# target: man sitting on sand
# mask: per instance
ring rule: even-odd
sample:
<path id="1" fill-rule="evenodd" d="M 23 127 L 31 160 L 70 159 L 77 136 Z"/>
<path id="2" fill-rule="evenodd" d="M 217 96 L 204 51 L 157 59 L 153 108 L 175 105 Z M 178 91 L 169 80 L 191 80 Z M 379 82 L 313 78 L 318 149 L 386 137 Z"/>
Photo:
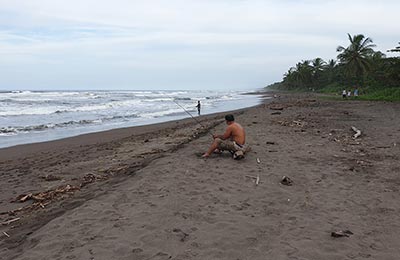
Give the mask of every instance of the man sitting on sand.
<path id="1" fill-rule="evenodd" d="M 245 147 L 244 149 L 245 139 L 245 132 L 243 128 L 240 124 L 236 123 L 233 115 L 230 114 L 225 116 L 226 123 L 228 126 L 224 134 L 222 135 L 213 135 L 214 140 L 212 144 L 206 153 L 204 153 L 202 157 L 205 158 L 210 157 L 211 153 L 225 150 L 230 151 L 233 155 L 234 159 L 241 159 L 244 157 Z"/>

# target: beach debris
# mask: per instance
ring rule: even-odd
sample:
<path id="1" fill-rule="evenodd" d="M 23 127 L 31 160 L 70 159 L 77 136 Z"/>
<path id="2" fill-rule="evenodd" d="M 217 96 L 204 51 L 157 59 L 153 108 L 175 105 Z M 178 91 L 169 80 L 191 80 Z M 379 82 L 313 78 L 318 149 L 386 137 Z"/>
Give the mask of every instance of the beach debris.
<path id="1" fill-rule="evenodd" d="M 336 238 L 341 237 L 350 237 L 348 236 L 355 234 L 349 230 L 340 230 L 338 231 L 331 232 L 331 236 Z"/>
<path id="2" fill-rule="evenodd" d="M 15 218 L 1 223 L 1 225 L 8 225 L 19 220 L 20 220 L 19 216 L 18 218 Z"/>
<path id="3" fill-rule="evenodd" d="M 4 230 L 3 234 L 7 237 L 9 238 L 11 236 L 6 232 Z"/>
<path id="4" fill-rule="evenodd" d="M 268 107 L 272 110 L 283 110 L 284 108 L 284 107 L 276 105 L 274 106 L 273 106 Z"/>
<path id="5" fill-rule="evenodd" d="M 391 148 L 390 146 L 376 146 L 376 148 L 386 149 Z"/>
<path id="6" fill-rule="evenodd" d="M 96 175 L 92 174 L 93 173 L 89 173 L 84 176 L 83 177 L 82 183 L 81 184 L 81 188 L 84 187 L 89 184 L 95 181 L 96 181 Z"/>
<path id="7" fill-rule="evenodd" d="M 288 177 L 287 176 L 283 176 L 280 182 L 282 185 L 292 186 L 293 185 L 293 181 Z"/>
<path id="8" fill-rule="evenodd" d="M 189 235 L 190 234 L 188 234 L 184 232 L 180 229 L 179 228 L 175 228 L 172 230 L 174 233 L 178 233 L 178 234 L 180 237 L 180 241 L 183 242 L 184 242 Z"/>
<path id="9" fill-rule="evenodd" d="M 28 194 L 24 194 L 17 196 L 18 197 L 11 202 L 20 202 L 20 203 L 24 202 L 28 200 L 33 200 L 37 202 L 39 201 L 39 202 L 51 200 L 63 194 L 79 190 L 79 187 L 73 186 L 72 186 L 68 184 L 66 185 L 60 186 L 53 190 L 51 190 L 34 194 L 30 193 Z"/>
<path id="10" fill-rule="evenodd" d="M 297 126 L 302 127 L 305 125 L 305 124 L 306 123 L 299 120 L 295 120 L 291 122 Z"/>
<path id="11" fill-rule="evenodd" d="M 244 154 L 243 151 L 236 151 L 233 155 L 233 159 L 238 160 L 240 160 L 244 158 Z"/>
<path id="12" fill-rule="evenodd" d="M 297 127 L 304 127 L 306 124 L 306 122 L 298 120 L 293 120 L 292 122 L 286 121 L 277 121 L 280 125 L 284 126 Z"/>
<path id="13" fill-rule="evenodd" d="M 13 210 L 2 212 L 0 212 L 0 215 L 4 215 L 15 216 L 17 212 L 18 212 L 24 209 L 24 207 L 21 207 Z"/>
<path id="14" fill-rule="evenodd" d="M 17 202 L 15 201 L 21 202 L 21 203 L 26 201 L 31 198 L 33 194 L 31 193 L 27 194 L 22 194 L 18 196 L 15 200 L 11 201 L 12 202 Z"/>
<path id="15" fill-rule="evenodd" d="M 255 176 L 245 175 L 245 177 L 253 179 L 257 179 L 257 177 Z"/>
<path id="16" fill-rule="evenodd" d="M 256 159 L 256 160 L 259 165 L 261 162 L 259 158 Z"/>
<path id="17" fill-rule="evenodd" d="M 355 127 L 353 126 L 350 128 L 356 133 L 353 135 L 353 139 L 355 139 L 359 137 L 360 135 L 361 137 L 361 131 Z"/>
<path id="18" fill-rule="evenodd" d="M 93 173 L 89 173 L 84 176 L 81 184 L 80 185 L 81 188 L 87 185 L 96 181 L 97 180 L 104 180 L 108 178 L 106 176 L 102 176 L 91 174 Z M 116 170 L 116 171 L 120 171 L 127 168 L 128 167 L 121 167 L 117 169 Z"/>
<path id="19" fill-rule="evenodd" d="M 245 177 L 249 178 L 254 180 L 255 184 L 257 185 L 261 183 L 260 180 L 260 179 L 259 175 L 255 176 L 245 175 Z"/>
<path id="20" fill-rule="evenodd" d="M 51 174 L 44 176 L 42 176 L 40 177 L 46 181 L 54 181 L 61 180 L 61 177 L 56 176 Z"/>

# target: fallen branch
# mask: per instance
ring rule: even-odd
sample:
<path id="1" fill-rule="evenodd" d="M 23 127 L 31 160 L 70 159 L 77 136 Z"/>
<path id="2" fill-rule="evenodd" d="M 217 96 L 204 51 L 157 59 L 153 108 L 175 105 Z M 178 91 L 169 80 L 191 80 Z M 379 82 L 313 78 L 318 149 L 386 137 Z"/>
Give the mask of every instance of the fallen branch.
<path id="1" fill-rule="evenodd" d="M 16 218 L 9 220 L 1 223 L 1 225 L 8 225 L 21 219 L 19 218 Z"/>
<path id="2" fill-rule="evenodd" d="M 9 238 L 10 236 L 8 233 L 4 232 L 3 233 L 4 235 Z"/>
<path id="3" fill-rule="evenodd" d="M 353 135 L 353 139 L 355 139 L 359 137 L 360 135 L 361 137 L 361 131 L 355 127 L 353 126 L 350 128 L 356 133 Z"/>
<path id="4" fill-rule="evenodd" d="M 259 175 L 257 175 L 256 180 L 255 184 L 256 183 L 257 186 L 259 183 L 260 179 Z"/>

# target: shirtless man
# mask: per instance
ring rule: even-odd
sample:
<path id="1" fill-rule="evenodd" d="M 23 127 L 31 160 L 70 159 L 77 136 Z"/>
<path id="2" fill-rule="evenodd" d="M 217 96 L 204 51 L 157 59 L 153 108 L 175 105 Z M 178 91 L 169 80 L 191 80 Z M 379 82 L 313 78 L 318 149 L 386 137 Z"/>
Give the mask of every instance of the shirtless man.
<path id="1" fill-rule="evenodd" d="M 242 126 L 234 121 L 234 116 L 230 114 L 225 116 L 226 123 L 228 126 L 224 134 L 222 135 L 213 135 L 214 140 L 212 144 L 206 153 L 204 153 L 202 157 L 205 158 L 209 157 L 216 149 L 221 151 L 226 150 L 231 151 L 234 155 L 234 159 L 239 159 L 243 158 L 245 139 L 245 132 Z"/>

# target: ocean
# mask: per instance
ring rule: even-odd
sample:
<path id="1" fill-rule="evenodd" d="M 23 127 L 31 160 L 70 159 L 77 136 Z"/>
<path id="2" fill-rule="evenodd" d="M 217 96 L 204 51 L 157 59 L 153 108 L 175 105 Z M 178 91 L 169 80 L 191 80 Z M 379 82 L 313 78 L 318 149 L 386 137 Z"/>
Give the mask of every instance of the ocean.
<path id="1" fill-rule="evenodd" d="M 0 148 L 23 144 L 47 141 L 89 133 L 118 128 L 150 124 L 185 118 L 190 116 L 179 106 L 182 106 L 194 116 L 197 116 L 197 101 L 200 101 L 202 114 L 207 114 L 232 110 L 256 105 L 260 103 L 260 95 L 247 95 L 242 91 L 207 91 L 202 91 L 53 91 L 20 91 L 0 92 Z"/>

